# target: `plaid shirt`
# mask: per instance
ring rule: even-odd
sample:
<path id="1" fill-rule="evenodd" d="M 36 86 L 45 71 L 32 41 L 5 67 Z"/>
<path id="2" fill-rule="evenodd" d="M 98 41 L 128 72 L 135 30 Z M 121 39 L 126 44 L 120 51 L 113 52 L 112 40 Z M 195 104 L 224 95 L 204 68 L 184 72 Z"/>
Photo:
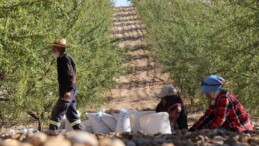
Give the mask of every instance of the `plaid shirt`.
<path id="1" fill-rule="evenodd" d="M 222 90 L 216 98 L 214 104 L 211 104 L 210 106 L 202 117 L 193 125 L 192 129 L 214 129 L 221 128 L 232 131 L 237 132 L 242 132 L 247 130 L 252 132 L 253 128 L 252 122 L 249 115 L 245 110 L 244 108 L 236 98 L 235 95 L 232 94 L 223 90 Z"/>

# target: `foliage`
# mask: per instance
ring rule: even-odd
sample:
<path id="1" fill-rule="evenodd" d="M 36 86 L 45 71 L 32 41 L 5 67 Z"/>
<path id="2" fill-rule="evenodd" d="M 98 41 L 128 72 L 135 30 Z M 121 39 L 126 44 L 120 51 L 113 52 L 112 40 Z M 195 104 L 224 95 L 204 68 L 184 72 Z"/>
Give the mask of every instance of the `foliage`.
<path id="1" fill-rule="evenodd" d="M 108 36 L 108 31 L 112 21 L 112 13 L 113 9 L 111 1 L 95 0 L 9 0 L 7 1 L 0 1 L 0 84 L 7 92 L 4 101 L 0 101 L 0 116 L 3 121 L 0 125 L 9 123 L 10 119 L 14 119 L 20 115 L 24 115 L 25 112 L 32 112 L 42 120 L 48 115 L 58 97 L 56 62 L 50 48 L 47 44 L 52 42 L 58 38 L 62 37 L 66 38 L 70 47 L 68 51 L 73 57 L 77 64 L 77 81 L 79 89 L 77 97 L 80 107 L 97 106 L 99 102 L 103 101 L 101 94 L 113 85 L 113 78 L 120 74 L 123 69 L 119 67 L 125 53 L 119 48 L 114 46 Z"/>
<path id="2" fill-rule="evenodd" d="M 258 89 L 259 85 L 259 20 L 259 3 L 255 0 L 247 0 L 243 1 L 235 0 L 228 1 L 216 0 L 207 1 L 199 0 L 133 0 L 133 3 L 137 9 L 147 29 L 147 39 L 156 60 L 165 66 L 170 73 L 175 84 L 181 88 L 181 92 L 191 97 L 197 97 L 200 93 L 200 84 L 202 79 L 209 74 L 217 74 L 223 76 L 227 81 L 226 88 L 236 94 L 241 102 L 258 116 L 258 106 L 259 102 L 257 98 L 259 95 Z"/>

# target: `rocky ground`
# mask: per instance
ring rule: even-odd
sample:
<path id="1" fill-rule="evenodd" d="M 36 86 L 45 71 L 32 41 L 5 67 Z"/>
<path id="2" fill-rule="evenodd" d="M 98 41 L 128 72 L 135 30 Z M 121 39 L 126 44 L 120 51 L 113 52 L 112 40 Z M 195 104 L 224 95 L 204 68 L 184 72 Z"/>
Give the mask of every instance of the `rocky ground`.
<path id="1" fill-rule="evenodd" d="M 0 138 L 0 146 L 59 146 L 57 145 L 64 146 L 188 146 L 217 146 L 221 145 L 228 146 L 249 146 L 247 145 L 258 146 L 259 144 L 259 131 L 251 133 L 246 133 L 238 134 L 230 132 L 224 132 L 216 130 L 207 130 L 199 131 L 191 133 L 185 130 L 180 131 L 176 131 L 176 134 L 164 135 L 159 134 L 153 135 L 147 135 L 140 132 L 138 134 L 124 133 L 114 133 L 107 135 L 93 135 L 89 133 L 76 131 L 70 132 L 66 132 L 58 131 L 54 132 L 36 133 L 25 133 L 6 135 L 2 135 Z"/>

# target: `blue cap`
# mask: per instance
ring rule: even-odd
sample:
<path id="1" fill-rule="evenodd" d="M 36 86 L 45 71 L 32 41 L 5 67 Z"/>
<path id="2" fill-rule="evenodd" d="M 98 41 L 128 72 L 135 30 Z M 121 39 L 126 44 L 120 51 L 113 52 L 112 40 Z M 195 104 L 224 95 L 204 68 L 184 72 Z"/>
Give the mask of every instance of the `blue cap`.
<path id="1" fill-rule="evenodd" d="M 201 92 L 202 94 L 214 92 L 222 90 L 224 82 L 226 81 L 221 77 L 217 75 L 210 75 L 206 77 L 202 82 L 201 87 L 202 85 L 201 90 Z"/>

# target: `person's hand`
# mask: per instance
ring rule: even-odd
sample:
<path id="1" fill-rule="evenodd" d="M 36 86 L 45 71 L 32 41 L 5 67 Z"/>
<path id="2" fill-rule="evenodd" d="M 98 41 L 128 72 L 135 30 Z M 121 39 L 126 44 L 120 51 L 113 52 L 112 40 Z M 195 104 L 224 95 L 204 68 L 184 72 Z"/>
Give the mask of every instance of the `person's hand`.
<path id="1" fill-rule="evenodd" d="M 64 99 L 65 101 L 69 101 L 71 96 L 71 93 L 70 92 L 66 92 L 64 95 Z"/>

